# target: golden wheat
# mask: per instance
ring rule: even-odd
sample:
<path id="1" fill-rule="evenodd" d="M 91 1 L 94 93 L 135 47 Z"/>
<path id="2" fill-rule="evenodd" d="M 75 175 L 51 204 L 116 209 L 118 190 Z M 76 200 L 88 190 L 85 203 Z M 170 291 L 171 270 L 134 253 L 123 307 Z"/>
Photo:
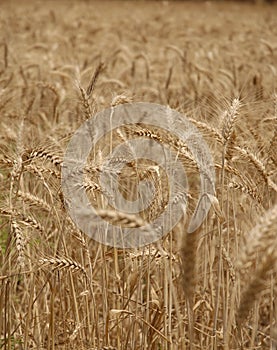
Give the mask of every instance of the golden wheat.
<path id="1" fill-rule="evenodd" d="M 157 349 L 172 350 L 195 349 L 276 349 L 276 296 L 277 163 L 276 26 L 275 19 L 276 5 L 227 2 L 105 2 L 73 1 L 69 4 L 45 2 L 42 7 L 38 2 L 2 1 L 0 16 L 0 236 L 0 347 L 6 350 L 21 349 L 59 349 L 116 350 Z M 174 204 L 183 206 L 183 218 L 162 239 L 148 246 L 130 249 L 107 246 L 91 239 L 74 224 L 67 211 L 70 204 L 63 195 L 61 185 L 63 158 L 68 142 L 80 125 L 105 108 L 117 109 L 119 105 L 133 102 L 150 102 L 167 105 L 184 115 L 198 130 L 205 140 L 213 157 L 216 178 L 215 193 L 206 195 L 212 208 L 197 232 L 187 234 L 187 228 L 195 209 L 201 190 L 198 164 L 188 145 L 173 133 L 145 122 L 117 127 L 100 139 L 90 153 L 83 171 L 75 170 L 81 179 L 79 189 L 83 189 L 99 217 L 117 228 L 142 228 L 145 234 L 153 234 L 150 224 L 167 208 L 171 194 L 168 175 L 157 163 L 147 160 L 128 160 L 120 156 L 105 164 L 106 159 L 116 147 L 133 139 L 145 139 L 168 149 L 181 163 L 186 173 L 188 187 L 174 198 Z M 100 182 L 102 174 L 117 178 L 120 194 L 129 202 L 137 199 L 140 184 L 151 184 L 151 199 L 145 208 L 135 215 L 113 208 L 115 197 Z"/>

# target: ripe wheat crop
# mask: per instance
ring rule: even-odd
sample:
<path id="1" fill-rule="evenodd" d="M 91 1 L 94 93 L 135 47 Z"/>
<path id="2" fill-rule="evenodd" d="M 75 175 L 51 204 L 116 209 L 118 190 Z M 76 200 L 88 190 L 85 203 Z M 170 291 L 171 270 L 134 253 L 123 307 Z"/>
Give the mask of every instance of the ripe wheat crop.
<path id="1" fill-rule="evenodd" d="M 201 349 L 277 349 L 277 269 L 277 49 L 276 5 L 225 2 L 77 1 L 60 2 L 24 1 L 0 1 L 0 299 L 0 349 L 40 349 L 135 350 L 139 349 L 166 350 Z M 211 206 L 207 217 L 195 232 L 188 234 L 188 224 L 196 206 L 199 192 L 199 169 L 192 153 L 176 136 L 149 124 L 124 125 L 103 136 L 89 156 L 81 185 L 101 219 L 119 227 L 137 228 L 159 216 L 169 202 L 168 177 L 155 163 L 141 159 L 128 162 L 120 169 L 125 159 L 116 158 L 110 176 L 118 176 L 120 194 L 127 200 L 135 201 L 140 182 L 151 181 L 154 194 L 148 208 L 137 215 L 116 211 L 104 201 L 107 192 L 100 182 L 104 161 L 112 148 L 131 138 L 149 140 L 169 148 L 180 160 L 188 178 L 189 188 L 185 196 L 176 197 L 176 203 L 185 203 L 182 217 L 173 229 L 156 242 L 140 248 L 120 249 L 96 242 L 78 228 L 68 214 L 68 205 L 61 187 L 63 157 L 70 139 L 80 125 L 101 110 L 134 102 L 150 102 L 170 107 L 182 114 L 198 129 L 208 145 L 213 158 L 216 180 L 215 194 L 207 196 Z"/>

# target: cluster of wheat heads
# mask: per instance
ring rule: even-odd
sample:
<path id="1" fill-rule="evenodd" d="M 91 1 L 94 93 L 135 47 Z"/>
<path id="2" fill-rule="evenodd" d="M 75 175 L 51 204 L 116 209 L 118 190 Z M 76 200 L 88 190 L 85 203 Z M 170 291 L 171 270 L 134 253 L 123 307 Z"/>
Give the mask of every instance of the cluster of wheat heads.
<path id="1" fill-rule="evenodd" d="M 185 9 L 181 3 L 148 4 L 72 2 L 72 6 L 31 3 L 14 5 L 3 1 L 0 17 L 0 111 L 1 115 L 0 164 L 0 348 L 7 349 L 190 349 L 263 349 L 276 348 L 277 335 L 276 286 L 276 200 L 277 100 L 275 91 L 277 58 L 276 40 L 277 32 L 271 9 L 232 5 L 196 5 L 188 3 Z M 78 230 L 68 215 L 61 190 L 61 168 L 64 152 L 71 136 L 82 122 L 104 107 L 133 101 L 154 102 L 170 106 L 185 114 L 205 138 L 213 155 L 216 173 L 216 197 L 211 198 L 211 211 L 200 229 L 192 235 L 186 235 L 187 221 L 195 207 L 198 191 L 198 168 L 190 154 L 186 154 L 183 160 L 190 182 L 186 215 L 162 241 L 140 249 L 120 250 L 97 243 Z M 86 171 L 84 186 L 92 203 L 98 207 L 100 215 L 114 224 L 134 226 L 159 214 L 167 200 L 166 180 L 162 172 L 153 171 L 153 164 L 136 162 L 124 168 L 119 177 L 123 195 L 132 200 L 139 181 L 146 177 L 154 183 L 157 195 L 141 219 L 122 215 L 101 207 L 101 199 L 105 194 L 98 181 L 106 146 L 111 138 L 107 135 Z M 182 146 L 174 137 L 145 126 L 124 127 L 114 131 L 113 139 L 116 144 L 127 137 L 154 138 L 156 142 L 171 145 L 177 153 Z"/>

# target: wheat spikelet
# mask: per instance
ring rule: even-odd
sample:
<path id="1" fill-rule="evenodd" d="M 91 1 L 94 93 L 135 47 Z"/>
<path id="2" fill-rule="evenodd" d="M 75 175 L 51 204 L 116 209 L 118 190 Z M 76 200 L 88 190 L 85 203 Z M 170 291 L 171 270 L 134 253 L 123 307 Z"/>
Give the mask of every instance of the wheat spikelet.
<path id="1" fill-rule="evenodd" d="M 90 97 L 95 87 L 97 81 L 100 74 L 103 70 L 105 67 L 104 63 L 102 62 L 100 62 L 96 68 L 96 69 L 93 75 L 86 91 L 86 96 L 89 97 Z"/>
<path id="2" fill-rule="evenodd" d="M 84 111 L 85 119 L 90 119 L 92 115 L 92 111 L 90 105 L 90 98 L 87 94 L 86 90 L 80 85 L 78 86 L 81 96 L 81 100 Z"/>
<path id="3" fill-rule="evenodd" d="M 245 182 L 242 184 L 237 183 L 236 181 L 232 180 L 229 184 L 229 188 L 233 188 L 239 190 L 248 195 L 260 204 L 262 203 L 262 199 L 255 189 L 253 185 L 253 187 L 251 187 Z"/>
<path id="4" fill-rule="evenodd" d="M 242 296 L 239 308 L 237 312 L 237 321 L 240 326 L 245 320 L 252 306 L 259 296 L 261 292 L 265 287 L 266 281 L 271 271 L 276 266 L 277 256 L 277 242 L 276 238 L 277 220 L 277 205 L 276 205 L 271 209 L 261 218 L 259 223 L 254 227 L 247 237 L 244 247 L 241 252 L 239 260 L 237 264 L 242 276 L 245 274 L 245 270 L 250 268 L 254 264 L 257 266 L 256 271 L 249 283 L 246 286 Z"/>
<path id="5" fill-rule="evenodd" d="M 229 137 L 229 142 L 227 144 L 225 152 L 225 159 L 229 164 L 231 160 L 232 161 L 233 158 L 235 154 L 235 153 L 234 149 L 236 144 L 237 138 L 235 130 L 231 133 L 230 139 Z"/>
<path id="6" fill-rule="evenodd" d="M 275 243 L 274 249 L 275 251 L 270 253 L 267 251 L 264 257 L 260 263 L 259 262 L 258 268 L 254 276 L 248 284 L 246 288 L 242 293 L 240 304 L 236 316 L 238 326 L 241 327 L 243 323 L 246 319 L 249 313 L 255 302 L 259 297 L 261 293 L 266 287 L 266 282 L 272 270 L 276 264 L 276 257 L 277 259 L 276 252 L 277 247 Z"/>
<path id="7" fill-rule="evenodd" d="M 14 163 L 13 161 L 3 154 L 0 157 L 0 164 L 7 166 L 12 167 Z"/>
<path id="8" fill-rule="evenodd" d="M 37 159 L 49 160 L 50 162 L 56 166 L 61 166 L 62 164 L 62 160 L 58 155 L 54 153 L 49 150 L 42 148 L 38 148 L 40 149 L 32 150 L 26 150 L 23 156 L 25 162 L 31 161 Z"/>
<path id="9" fill-rule="evenodd" d="M 168 183 L 161 177 L 161 172 L 157 166 L 150 166 L 147 170 L 142 173 L 141 176 L 139 174 L 140 180 L 149 179 L 154 185 L 155 190 L 154 197 L 151 202 L 147 209 L 143 211 L 142 216 L 148 223 L 154 220 L 159 216 L 166 206 L 168 202 L 169 196 Z"/>
<path id="10" fill-rule="evenodd" d="M 104 198 L 109 198 L 112 202 L 114 199 L 113 195 L 111 194 L 103 188 L 97 183 L 96 182 L 86 178 L 83 184 L 76 184 L 76 187 L 82 189 L 80 188 L 84 188 L 88 193 L 92 193 L 93 199 L 94 200 L 96 200 L 97 193 L 103 195 Z"/>
<path id="11" fill-rule="evenodd" d="M 80 185 L 80 187 L 84 187 L 87 191 L 97 191 L 101 193 L 105 193 L 104 192 L 99 184 L 88 179 L 87 179 L 83 185 Z"/>
<path id="12" fill-rule="evenodd" d="M 24 235 L 21 229 L 14 218 L 11 221 L 11 226 L 12 234 L 14 235 L 16 250 L 17 248 L 17 261 L 19 265 L 19 266 L 22 270 L 25 266 L 25 260 L 24 251 L 26 242 L 25 239 Z"/>
<path id="13" fill-rule="evenodd" d="M 20 222 L 29 227 L 33 228 L 37 230 L 41 233 L 45 232 L 45 231 L 42 225 L 34 218 L 30 216 L 27 216 L 15 210 L 0 208 L 0 214 L 4 215 L 5 216 L 11 216 L 11 217 L 15 216 L 18 222 Z"/>
<path id="14" fill-rule="evenodd" d="M 96 213 L 102 218 L 111 222 L 112 224 L 117 225 L 124 226 L 132 228 L 136 228 L 144 226 L 148 224 L 148 223 L 136 215 L 120 212 L 116 210 L 106 209 L 96 209 Z"/>
<path id="15" fill-rule="evenodd" d="M 276 193 L 277 191 L 277 185 L 270 179 L 265 166 L 263 163 L 258 157 L 248 150 L 237 146 L 235 146 L 234 149 L 239 152 L 242 156 L 248 159 L 255 167 L 256 168 L 263 179 Z"/>
<path id="16" fill-rule="evenodd" d="M 80 271 L 84 274 L 86 275 L 86 272 L 82 265 L 77 262 L 74 260 L 68 257 L 57 257 L 59 256 L 53 257 L 48 257 L 46 256 L 39 259 L 40 268 L 45 267 L 51 267 L 53 271 L 57 270 L 62 271 L 60 270 L 67 269 L 73 271 L 71 272 L 76 272 Z"/>
<path id="17" fill-rule="evenodd" d="M 224 118 L 223 123 L 222 132 L 222 136 L 224 140 L 224 145 L 225 147 L 228 143 L 230 139 L 236 120 L 237 119 L 240 106 L 240 100 L 236 98 L 235 98 L 232 103 Z"/>
<path id="18" fill-rule="evenodd" d="M 276 228 L 277 220 L 277 205 L 275 204 L 271 209 L 266 212 L 264 216 L 261 217 L 258 224 L 251 230 L 247 236 L 247 239 L 244 246 L 240 253 L 240 258 L 237 263 L 240 269 L 246 268 L 255 261 L 257 252 L 262 251 L 270 247 L 270 245 L 275 239 L 275 233 L 274 228 Z"/>
<path id="19" fill-rule="evenodd" d="M 43 210 L 50 212 L 51 211 L 51 207 L 47 202 L 40 198 L 30 193 L 24 192 L 23 192 L 19 190 L 17 193 L 18 197 L 22 199 L 25 202 L 31 205 L 32 206 L 37 206 Z"/>
<path id="20" fill-rule="evenodd" d="M 18 181 L 23 169 L 22 166 L 22 159 L 18 159 L 13 161 L 13 168 L 11 172 L 11 188 L 13 188 L 16 181 Z"/>
<path id="21" fill-rule="evenodd" d="M 223 168 L 221 164 L 215 163 L 215 168 L 218 169 L 222 170 L 223 169 L 230 175 L 237 177 L 241 182 L 241 185 L 247 188 L 249 187 L 248 183 L 248 179 L 237 169 L 225 162 Z"/>
<path id="22" fill-rule="evenodd" d="M 43 167 L 38 165 L 32 164 L 27 164 L 24 168 L 24 170 L 29 172 L 33 174 L 38 177 L 38 178 L 44 182 L 45 182 L 45 179 L 43 175 L 44 174 L 49 176 L 50 175 L 59 180 L 61 177 L 61 173 L 58 171 L 54 169 L 52 169 L 48 167 Z"/>
<path id="23" fill-rule="evenodd" d="M 134 100 L 132 98 L 122 94 L 120 95 L 118 95 L 114 97 L 112 101 L 111 106 L 114 107 L 118 105 L 129 103 L 130 103 Z"/>
<path id="24" fill-rule="evenodd" d="M 56 104 L 58 104 L 60 97 L 59 91 L 56 86 L 55 86 L 52 84 L 45 82 L 37 82 L 36 85 L 40 87 L 49 89 L 56 97 L 57 101 Z"/>
<path id="25" fill-rule="evenodd" d="M 218 130 L 206 123 L 192 118 L 188 118 L 189 120 L 190 121 L 202 132 L 208 133 L 209 136 L 216 140 L 219 144 L 223 144 L 224 140 L 222 135 L 220 134 Z"/>
<path id="26" fill-rule="evenodd" d="M 187 145 L 183 142 L 176 136 L 155 127 L 151 128 L 146 125 L 136 125 L 132 128 L 125 126 L 126 133 L 131 135 L 135 135 L 152 139 L 160 143 L 169 145 L 181 156 L 190 162 L 191 166 L 198 170 L 197 163 L 189 150 Z"/>

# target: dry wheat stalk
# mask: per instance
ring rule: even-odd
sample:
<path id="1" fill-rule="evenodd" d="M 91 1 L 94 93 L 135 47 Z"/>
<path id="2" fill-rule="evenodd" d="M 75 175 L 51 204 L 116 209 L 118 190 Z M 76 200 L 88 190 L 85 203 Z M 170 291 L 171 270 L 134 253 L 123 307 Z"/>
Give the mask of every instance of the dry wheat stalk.
<path id="1" fill-rule="evenodd" d="M 186 238 L 181 250 L 182 260 L 182 273 L 181 271 L 182 279 L 182 283 L 183 289 L 186 297 L 190 302 L 195 294 L 197 282 L 196 271 L 196 255 L 197 243 L 195 235 L 189 234 Z"/>
<path id="2" fill-rule="evenodd" d="M 181 261 L 181 269 L 182 285 L 185 295 L 189 302 L 193 305 L 193 298 L 195 294 L 197 281 L 197 251 L 199 236 L 200 228 L 195 232 L 189 234 L 187 233 L 184 234 L 185 224 L 184 220 L 181 220 L 178 225 L 181 231 L 180 234 L 182 234 L 181 243 L 180 253 Z M 182 225 L 183 227 L 179 226 Z"/>

